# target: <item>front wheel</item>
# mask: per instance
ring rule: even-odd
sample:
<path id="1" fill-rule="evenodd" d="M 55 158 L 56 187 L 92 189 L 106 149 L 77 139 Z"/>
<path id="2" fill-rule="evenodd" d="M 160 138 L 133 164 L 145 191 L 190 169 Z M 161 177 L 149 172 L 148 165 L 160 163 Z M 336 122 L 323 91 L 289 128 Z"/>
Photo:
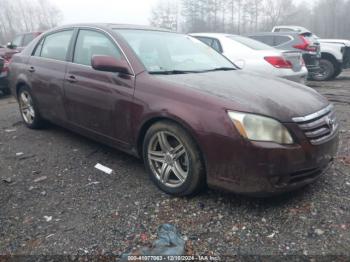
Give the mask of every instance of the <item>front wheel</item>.
<path id="1" fill-rule="evenodd" d="M 333 78 L 334 78 L 338 77 L 342 72 L 343 70 L 340 65 L 338 68 L 337 67 L 333 76 Z"/>
<path id="2" fill-rule="evenodd" d="M 24 86 L 23 85 L 18 92 L 18 99 L 20 110 L 21 115 L 24 122 L 26 126 L 32 129 L 37 129 L 41 128 L 44 124 L 44 120 L 41 117 L 31 91 L 28 87 Z"/>
<path id="3" fill-rule="evenodd" d="M 317 73 L 312 75 L 312 79 L 316 81 L 326 81 L 332 79 L 335 73 L 335 66 L 330 60 L 322 59 L 320 61 L 320 71 Z"/>
<path id="4" fill-rule="evenodd" d="M 6 95 L 10 95 L 11 94 L 11 90 L 8 88 L 6 88 L 2 90 L 3 94 Z"/>
<path id="5" fill-rule="evenodd" d="M 175 123 L 168 121 L 163 121 L 155 124 L 150 128 L 146 134 L 143 145 L 143 156 L 145 165 L 152 179 L 159 188 L 165 192 L 172 195 L 181 196 L 191 195 L 199 191 L 205 184 L 205 178 L 204 167 L 200 152 L 194 141 L 184 129 Z"/>

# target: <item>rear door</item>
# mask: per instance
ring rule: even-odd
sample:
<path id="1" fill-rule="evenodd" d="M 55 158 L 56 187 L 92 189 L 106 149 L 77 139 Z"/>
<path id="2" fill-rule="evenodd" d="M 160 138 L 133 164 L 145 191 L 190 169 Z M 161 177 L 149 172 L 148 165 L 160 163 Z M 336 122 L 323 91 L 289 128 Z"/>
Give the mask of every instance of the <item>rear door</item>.
<path id="1" fill-rule="evenodd" d="M 121 51 L 115 42 L 109 35 L 102 31 L 93 29 L 80 29 L 76 41 L 72 62 L 68 64 L 65 86 L 65 96 L 69 121 L 76 126 L 80 127 L 104 137 L 112 139 L 122 143 L 128 143 L 128 129 L 130 122 L 130 108 L 133 97 L 134 89 L 134 76 L 117 73 L 104 72 L 94 70 L 91 65 L 91 60 L 94 55 L 101 55 L 110 56 L 119 59 L 125 59 Z"/>
<path id="2" fill-rule="evenodd" d="M 52 33 L 43 38 L 38 44 L 28 63 L 27 68 L 34 95 L 40 108 L 40 112 L 44 117 L 58 121 L 62 121 L 66 120 L 66 117 L 63 98 L 64 98 L 64 92 L 63 87 L 67 64 L 67 56 L 73 37 L 74 29 L 69 29 Z"/>

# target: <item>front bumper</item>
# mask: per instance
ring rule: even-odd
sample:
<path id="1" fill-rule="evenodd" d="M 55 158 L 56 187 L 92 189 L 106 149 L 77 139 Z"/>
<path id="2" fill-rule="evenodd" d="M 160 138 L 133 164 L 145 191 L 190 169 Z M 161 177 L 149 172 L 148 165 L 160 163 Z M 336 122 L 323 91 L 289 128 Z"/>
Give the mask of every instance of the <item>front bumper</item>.
<path id="1" fill-rule="evenodd" d="M 272 195 L 295 190 L 313 182 L 326 172 L 332 163 L 338 149 L 339 138 L 337 134 L 333 139 L 323 144 L 317 146 L 313 145 L 306 139 L 299 142 L 299 144 L 288 146 L 279 145 L 274 143 L 244 141 L 244 143 L 230 142 L 228 138 L 222 138 L 215 141 L 217 150 L 214 154 L 210 154 L 210 163 L 207 163 L 208 174 L 207 175 L 208 185 L 214 188 L 217 188 L 236 193 L 260 196 Z M 290 128 L 297 129 L 293 123 Z M 218 162 L 211 162 L 214 160 Z"/>

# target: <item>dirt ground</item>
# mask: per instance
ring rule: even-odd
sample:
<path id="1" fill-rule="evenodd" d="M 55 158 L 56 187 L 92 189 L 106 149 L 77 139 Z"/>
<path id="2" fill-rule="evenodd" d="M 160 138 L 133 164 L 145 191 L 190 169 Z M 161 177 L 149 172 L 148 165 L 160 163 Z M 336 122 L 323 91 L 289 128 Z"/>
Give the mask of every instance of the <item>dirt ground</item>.
<path id="1" fill-rule="evenodd" d="M 193 198 L 176 198 L 165 195 L 156 188 L 149 179 L 140 160 L 55 126 L 39 131 L 28 130 L 22 123 L 16 102 L 11 97 L 0 97 L 0 254 L 31 255 L 73 255 L 120 255 L 141 246 L 148 246 L 156 236 L 157 227 L 163 223 L 170 223 L 177 226 L 187 241 L 188 253 L 222 255 L 339 255 L 350 256 L 350 70 L 335 80 L 328 82 L 310 82 L 309 85 L 329 98 L 336 106 L 338 118 L 341 124 L 341 141 L 338 157 L 333 168 L 323 177 L 314 184 L 296 192 L 268 199 L 256 199 L 208 190 Z M 115 170 L 115 174 L 107 175 L 93 168 L 98 162 Z"/>

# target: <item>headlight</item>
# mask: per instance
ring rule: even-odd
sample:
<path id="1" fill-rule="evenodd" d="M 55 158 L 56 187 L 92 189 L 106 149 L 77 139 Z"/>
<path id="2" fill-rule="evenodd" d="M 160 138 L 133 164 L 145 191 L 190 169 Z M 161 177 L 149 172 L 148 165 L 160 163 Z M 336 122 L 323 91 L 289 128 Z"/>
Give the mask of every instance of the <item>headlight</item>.
<path id="1" fill-rule="evenodd" d="M 290 133 L 284 125 L 279 122 L 275 120 L 270 118 L 257 115 L 229 111 L 228 114 L 237 129 L 242 136 L 250 140 L 256 141 L 269 142 L 273 142 L 281 144 L 293 144 L 293 140 Z"/>

